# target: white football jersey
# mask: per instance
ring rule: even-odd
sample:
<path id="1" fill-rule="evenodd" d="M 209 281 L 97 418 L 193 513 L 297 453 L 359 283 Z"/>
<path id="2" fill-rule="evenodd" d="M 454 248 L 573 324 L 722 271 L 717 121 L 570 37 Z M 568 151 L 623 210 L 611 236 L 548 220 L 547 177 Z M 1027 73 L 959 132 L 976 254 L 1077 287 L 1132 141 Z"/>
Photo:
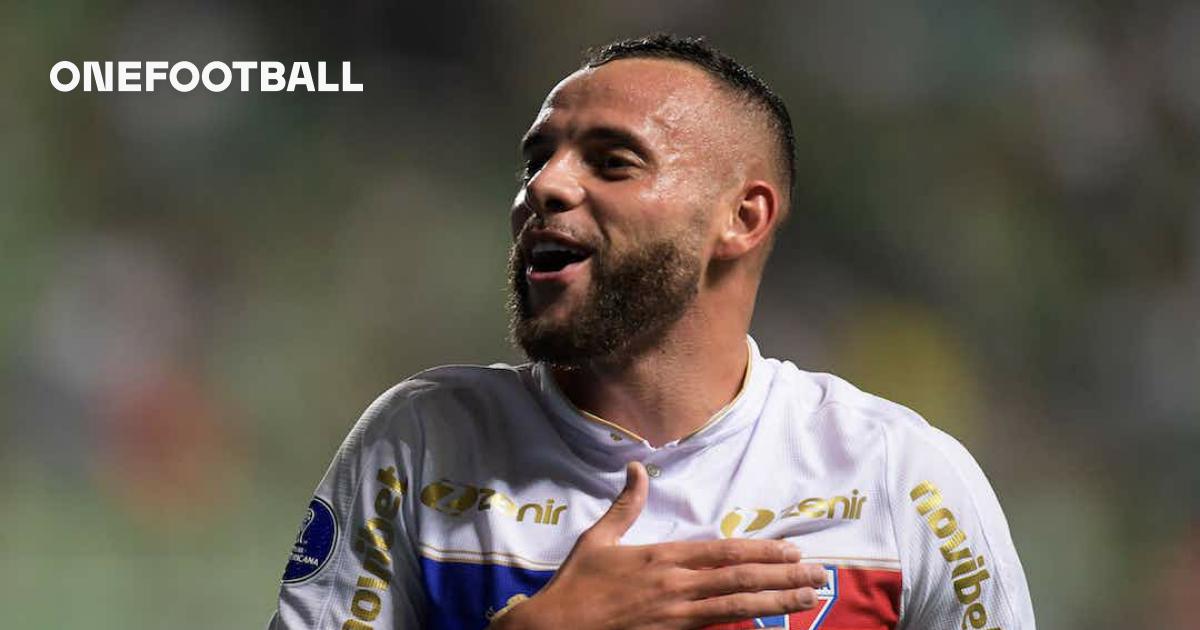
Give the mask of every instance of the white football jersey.
<path id="1" fill-rule="evenodd" d="M 285 571 L 272 629 L 482 629 L 496 611 L 538 591 L 565 559 L 579 535 L 606 511 L 625 484 L 625 464 L 641 460 L 651 476 L 646 508 L 621 542 L 631 544 L 738 537 L 790 540 L 809 562 L 824 564 L 828 579 L 813 610 L 785 616 L 747 620 L 721 628 L 892 629 L 930 630 L 968 628 L 1034 630 L 1035 623 L 1025 578 L 998 501 L 977 464 L 959 443 L 906 408 L 865 393 L 835 376 L 803 372 L 791 363 L 763 358 L 751 339 L 749 367 L 739 395 L 695 433 L 656 448 L 638 436 L 574 407 L 560 392 L 546 365 L 449 366 L 423 372 L 392 388 L 369 407 L 337 453 L 306 512 Z"/>

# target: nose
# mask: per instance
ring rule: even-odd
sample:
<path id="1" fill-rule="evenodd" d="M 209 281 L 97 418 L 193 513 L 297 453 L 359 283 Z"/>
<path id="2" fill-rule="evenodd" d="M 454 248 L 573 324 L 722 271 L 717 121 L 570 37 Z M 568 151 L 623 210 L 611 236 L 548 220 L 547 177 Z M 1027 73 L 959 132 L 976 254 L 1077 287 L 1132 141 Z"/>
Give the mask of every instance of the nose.
<path id="1" fill-rule="evenodd" d="M 570 152 L 561 151 L 549 159 L 529 180 L 525 186 L 528 203 L 535 214 L 542 215 L 564 212 L 581 204 L 585 194 L 580 182 L 579 163 Z"/>
<path id="2" fill-rule="evenodd" d="M 536 215 L 540 223 L 544 223 L 548 215 L 565 212 L 580 205 L 584 201 L 585 191 L 580 180 L 581 175 L 579 170 L 582 165 L 569 153 L 563 152 L 552 157 L 526 182 L 517 195 L 510 218 L 513 235 L 516 236 L 531 216 Z"/>

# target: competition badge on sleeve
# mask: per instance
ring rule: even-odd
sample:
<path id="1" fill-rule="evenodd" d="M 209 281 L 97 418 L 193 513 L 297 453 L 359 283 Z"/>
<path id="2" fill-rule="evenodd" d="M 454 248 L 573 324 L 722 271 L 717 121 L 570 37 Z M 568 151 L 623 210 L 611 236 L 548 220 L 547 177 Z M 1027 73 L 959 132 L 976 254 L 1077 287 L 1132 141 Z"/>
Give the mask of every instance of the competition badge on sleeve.
<path id="1" fill-rule="evenodd" d="M 313 497 L 299 528 L 282 580 L 285 584 L 301 582 L 311 577 L 324 567 L 331 555 L 338 537 L 338 526 L 330 505 L 319 497 Z"/>

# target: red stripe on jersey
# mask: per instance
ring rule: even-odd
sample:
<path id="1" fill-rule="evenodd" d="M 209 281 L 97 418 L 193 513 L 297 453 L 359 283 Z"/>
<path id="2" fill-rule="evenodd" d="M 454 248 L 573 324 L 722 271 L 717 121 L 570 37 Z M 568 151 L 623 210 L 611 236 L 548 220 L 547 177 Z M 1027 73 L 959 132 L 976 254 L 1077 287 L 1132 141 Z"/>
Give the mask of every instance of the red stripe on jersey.
<path id="1" fill-rule="evenodd" d="M 793 630 L 892 630 L 897 626 L 902 585 L 900 572 L 895 570 L 836 567 L 837 593 L 819 600 L 815 608 L 799 613 L 793 613 L 787 617 L 787 629 Z M 754 619 L 710 626 L 707 630 L 739 630 L 765 627 Z M 772 620 L 770 625 L 778 627 L 778 621 Z"/>

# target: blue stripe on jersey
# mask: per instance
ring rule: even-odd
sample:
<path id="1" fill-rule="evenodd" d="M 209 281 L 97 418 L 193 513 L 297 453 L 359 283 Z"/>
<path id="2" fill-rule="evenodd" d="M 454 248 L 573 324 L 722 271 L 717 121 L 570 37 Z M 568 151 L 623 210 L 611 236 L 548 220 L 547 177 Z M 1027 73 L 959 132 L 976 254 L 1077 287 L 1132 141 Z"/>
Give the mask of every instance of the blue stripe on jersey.
<path id="1" fill-rule="evenodd" d="M 483 630 L 488 624 L 487 612 L 500 611 L 515 594 L 533 595 L 554 576 L 554 571 L 538 571 L 499 565 L 450 562 L 441 562 L 421 557 L 423 577 L 429 605 L 427 629 L 436 630 Z"/>

